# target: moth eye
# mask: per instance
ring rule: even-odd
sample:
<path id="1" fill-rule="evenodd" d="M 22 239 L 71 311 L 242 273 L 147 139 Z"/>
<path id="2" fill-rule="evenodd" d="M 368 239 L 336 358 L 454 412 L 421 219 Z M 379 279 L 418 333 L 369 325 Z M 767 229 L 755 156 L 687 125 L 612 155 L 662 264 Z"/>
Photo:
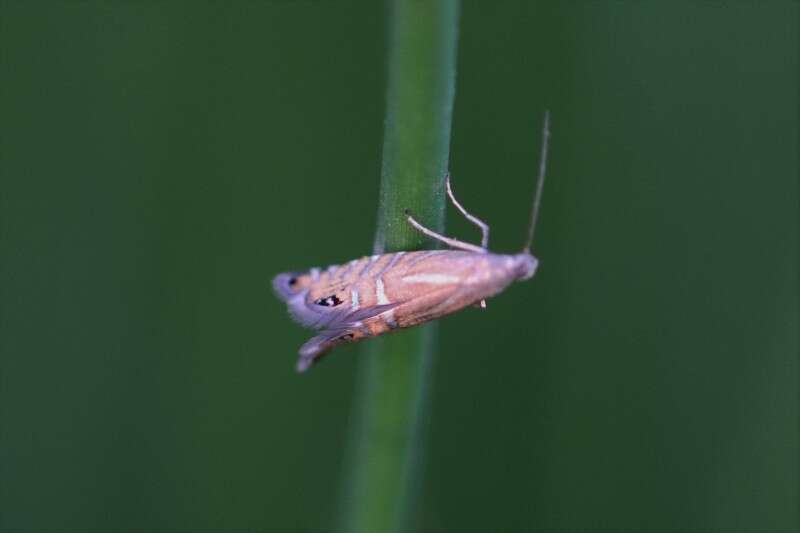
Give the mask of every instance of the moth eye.
<path id="1" fill-rule="evenodd" d="M 339 305 L 343 302 L 337 295 L 332 295 L 327 297 L 318 299 L 314 302 L 316 305 L 333 307 Z"/>

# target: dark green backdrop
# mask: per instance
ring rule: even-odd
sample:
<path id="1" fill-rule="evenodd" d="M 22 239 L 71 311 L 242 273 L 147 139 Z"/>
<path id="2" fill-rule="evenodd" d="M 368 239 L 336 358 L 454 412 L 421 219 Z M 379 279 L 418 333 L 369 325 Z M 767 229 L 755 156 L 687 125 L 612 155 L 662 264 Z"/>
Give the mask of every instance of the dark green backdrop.
<path id="1" fill-rule="evenodd" d="M 343 261 L 370 252 L 375 220 L 385 91 L 386 11 L 382 2 L 1 2 L 0 7 L 0 527 L 5 531 L 46 530 L 325 531 L 335 518 L 359 347 L 343 348 L 307 375 L 294 374 L 296 348 L 310 335 L 290 322 L 268 285 L 277 272 Z M 542 263 L 537 278 L 490 301 L 487 311 L 469 310 L 441 322 L 425 477 L 417 523 L 422 531 L 626 530 L 631 531 L 794 531 L 798 526 L 798 4 L 794 2 L 624 2 L 556 3 L 468 1 L 462 7 L 451 168 L 462 202 L 492 224 L 492 248 L 512 252 L 523 242 L 544 108 L 553 114 L 551 164 L 536 247 Z M 475 230 L 450 213 L 448 230 L 476 240 Z"/>

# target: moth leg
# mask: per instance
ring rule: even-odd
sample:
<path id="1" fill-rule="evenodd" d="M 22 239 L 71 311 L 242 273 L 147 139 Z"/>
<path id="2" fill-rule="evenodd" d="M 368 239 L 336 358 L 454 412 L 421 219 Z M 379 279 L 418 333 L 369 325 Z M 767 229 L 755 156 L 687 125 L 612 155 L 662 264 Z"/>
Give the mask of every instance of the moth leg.
<path id="1" fill-rule="evenodd" d="M 455 239 L 447 237 L 427 228 L 414 219 L 410 212 L 410 210 L 406 209 L 405 214 L 408 221 L 413 227 L 425 235 L 433 239 L 443 243 L 453 248 L 483 254 L 487 253 L 486 249 L 476 245 L 471 244 Z"/>
<path id="2" fill-rule="evenodd" d="M 482 235 L 481 246 L 485 251 L 488 247 L 489 231 L 489 226 L 484 222 L 467 211 L 456 199 L 452 191 L 450 179 L 450 174 L 448 173 L 446 180 L 446 189 L 448 196 L 453 204 L 462 214 L 466 218 L 480 228 Z M 481 306 L 485 308 L 485 303 Z"/>
<path id="3" fill-rule="evenodd" d="M 483 299 L 479 302 L 475 304 L 474 303 L 474 307 L 485 309 L 486 307 L 486 301 L 487 300 Z"/>

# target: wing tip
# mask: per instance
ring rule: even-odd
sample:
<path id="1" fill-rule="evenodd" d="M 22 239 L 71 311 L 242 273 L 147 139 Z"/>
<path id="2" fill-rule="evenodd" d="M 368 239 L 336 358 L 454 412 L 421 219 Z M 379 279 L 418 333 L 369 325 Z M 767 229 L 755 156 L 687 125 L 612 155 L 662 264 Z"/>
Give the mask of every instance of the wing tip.
<path id="1" fill-rule="evenodd" d="M 296 364 L 296 371 L 299 373 L 304 373 L 312 366 L 314 362 L 313 358 L 306 357 L 301 355 Z"/>
<path id="2" fill-rule="evenodd" d="M 326 330 L 308 340 L 305 344 L 302 345 L 299 351 L 299 357 L 296 364 L 296 369 L 298 373 L 304 373 L 315 364 L 334 347 L 342 341 L 341 337 L 345 332 L 338 330 Z"/>
<path id="3" fill-rule="evenodd" d="M 330 339 L 326 336 L 319 335 L 310 339 L 300 348 L 299 355 L 296 365 L 296 371 L 299 373 L 304 373 L 315 364 L 317 363 L 327 350 L 325 345 Z"/>

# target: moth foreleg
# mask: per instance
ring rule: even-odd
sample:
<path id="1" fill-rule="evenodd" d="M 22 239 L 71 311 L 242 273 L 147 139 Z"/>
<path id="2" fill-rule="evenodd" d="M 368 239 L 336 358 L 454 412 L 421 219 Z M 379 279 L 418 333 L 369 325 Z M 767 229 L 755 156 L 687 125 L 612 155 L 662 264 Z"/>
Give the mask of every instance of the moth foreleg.
<path id="1" fill-rule="evenodd" d="M 450 174 L 448 173 L 446 180 L 446 191 L 452 203 L 462 214 L 466 218 L 480 228 L 482 235 L 481 246 L 484 250 L 488 249 L 489 230 L 489 226 L 479 218 L 469 213 L 457 200 L 452 191 L 450 179 Z M 485 307 L 485 303 L 480 307 Z"/>

